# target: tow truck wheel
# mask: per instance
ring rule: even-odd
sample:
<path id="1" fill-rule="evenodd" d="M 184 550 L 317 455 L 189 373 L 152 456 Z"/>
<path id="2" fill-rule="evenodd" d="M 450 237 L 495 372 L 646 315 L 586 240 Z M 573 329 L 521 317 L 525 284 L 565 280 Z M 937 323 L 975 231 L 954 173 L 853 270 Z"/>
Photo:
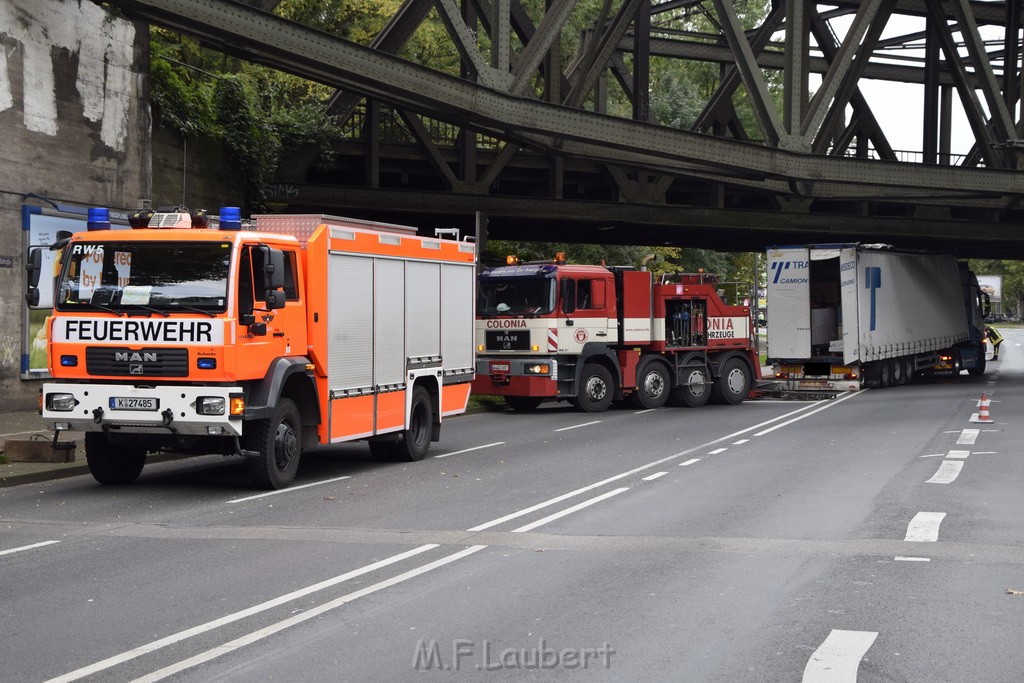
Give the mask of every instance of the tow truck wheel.
<path id="1" fill-rule="evenodd" d="M 113 444 L 104 433 L 90 432 L 85 434 L 84 443 L 86 458 L 90 472 L 97 482 L 106 485 L 123 485 L 132 483 L 138 478 L 145 464 L 146 448 L 127 444 Z"/>
<path id="2" fill-rule="evenodd" d="M 720 375 L 715 381 L 711 389 L 711 398 L 717 403 L 735 405 L 743 402 L 749 393 L 751 386 L 751 375 L 745 363 L 738 358 L 733 357 L 723 364 Z"/>
<path id="3" fill-rule="evenodd" d="M 543 399 L 541 397 L 519 396 L 505 396 L 504 401 L 511 409 L 517 412 L 531 412 L 537 408 L 541 403 Z"/>
<path id="4" fill-rule="evenodd" d="M 613 400 L 613 386 L 610 372 L 600 364 L 591 363 L 584 366 L 580 380 L 580 385 L 577 400 L 577 408 L 583 412 L 593 413 L 607 410 Z"/>
<path id="5" fill-rule="evenodd" d="M 415 461 L 422 460 L 427 454 L 431 440 L 432 422 L 430 401 L 428 392 L 420 385 L 414 389 L 411 403 L 408 428 L 402 433 L 400 440 L 392 445 L 394 455 L 398 460 Z"/>
<path id="6" fill-rule="evenodd" d="M 302 428 L 297 408 L 290 399 L 282 398 L 278 402 L 272 418 L 247 424 L 243 427 L 243 440 L 247 449 L 258 452 L 258 456 L 248 458 L 246 462 L 249 475 L 254 484 L 258 487 L 271 490 L 285 488 L 293 481 L 298 468 L 301 452 L 301 432 Z"/>
<path id="7" fill-rule="evenodd" d="M 638 407 L 646 409 L 651 409 L 663 407 L 669 398 L 670 380 L 668 370 L 661 362 L 651 361 L 642 365 L 637 374 L 637 388 L 630 397 L 632 402 Z"/>
<path id="8" fill-rule="evenodd" d="M 673 405 L 679 405 L 689 407 L 699 407 L 707 404 L 711 391 L 711 385 L 706 367 L 701 366 L 683 368 L 680 385 L 671 390 L 670 398 Z"/>

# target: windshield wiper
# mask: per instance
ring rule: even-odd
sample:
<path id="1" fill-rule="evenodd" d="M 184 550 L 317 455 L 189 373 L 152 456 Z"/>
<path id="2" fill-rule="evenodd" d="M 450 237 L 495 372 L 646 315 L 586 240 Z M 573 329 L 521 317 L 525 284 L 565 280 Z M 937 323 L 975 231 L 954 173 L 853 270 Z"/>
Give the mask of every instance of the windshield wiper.
<path id="1" fill-rule="evenodd" d="M 152 307 L 146 305 L 138 304 L 122 304 L 125 306 L 131 306 L 129 307 L 139 308 L 151 313 L 156 313 L 161 315 L 165 317 L 170 317 L 170 314 L 162 310 Z"/>
<path id="2" fill-rule="evenodd" d="M 175 309 L 180 309 L 187 310 L 193 312 L 204 314 L 212 318 L 216 318 L 218 316 L 216 314 L 204 309 L 178 303 L 169 303 L 168 306 Z"/>

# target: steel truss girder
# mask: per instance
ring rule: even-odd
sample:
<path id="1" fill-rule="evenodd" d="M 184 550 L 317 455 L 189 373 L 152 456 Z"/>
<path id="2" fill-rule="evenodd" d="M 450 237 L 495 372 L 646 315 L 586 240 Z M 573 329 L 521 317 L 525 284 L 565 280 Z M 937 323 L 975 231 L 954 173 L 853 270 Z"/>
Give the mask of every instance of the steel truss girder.
<path id="1" fill-rule="evenodd" d="M 819 196 L 820 187 L 843 186 L 867 196 L 884 196 L 894 191 L 908 193 L 933 191 L 944 194 L 1013 198 L 1021 196 L 1021 175 L 994 169 L 971 169 L 883 163 L 858 159 L 840 159 L 746 143 L 615 118 L 509 94 L 506 81 L 488 87 L 442 74 L 227 0 L 112 0 L 116 4 L 147 20 L 196 36 L 231 53 L 340 88 L 349 89 L 407 109 L 496 134 L 508 139 L 528 141 L 542 149 L 584 154 L 597 161 L 687 173 L 703 167 L 711 174 L 733 174 L 748 181 L 796 183 L 810 196 Z M 596 54 L 610 55 L 608 45 L 618 45 L 625 19 L 612 22 Z M 632 19 L 637 0 L 629 0 L 632 10 L 619 16 Z M 590 76 L 582 75 L 577 83 L 586 83 Z M 728 6 L 716 0 L 727 13 Z"/>

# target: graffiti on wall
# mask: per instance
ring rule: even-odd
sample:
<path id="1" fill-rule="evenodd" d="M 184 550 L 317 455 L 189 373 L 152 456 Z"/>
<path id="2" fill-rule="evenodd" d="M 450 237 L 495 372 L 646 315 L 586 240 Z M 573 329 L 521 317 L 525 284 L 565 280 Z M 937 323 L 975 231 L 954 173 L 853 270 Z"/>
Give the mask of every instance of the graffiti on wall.
<path id="1" fill-rule="evenodd" d="M 58 130 L 58 114 L 56 70 L 53 55 L 54 48 L 66 50 L 77 57 L 76 90 L 81 99 L 84 115 L 90 121 L 100 124 L 100 139 L 108 146 L 118 152 L 124 151 L 127 139 L 133 79 L 132 65 L 135 30 L 130 22 L 110 15 L 91 0 L 0 0 L 0 36 L 8 39 L 0 43 L 0 113 L 17 105 L 10 68 L 20 62 L 23 77 L 21 90 L 24 126 L 31 131 L 56 137 Z M 15 44 L 14 48 L 8 47 L 12 38 Z"/>

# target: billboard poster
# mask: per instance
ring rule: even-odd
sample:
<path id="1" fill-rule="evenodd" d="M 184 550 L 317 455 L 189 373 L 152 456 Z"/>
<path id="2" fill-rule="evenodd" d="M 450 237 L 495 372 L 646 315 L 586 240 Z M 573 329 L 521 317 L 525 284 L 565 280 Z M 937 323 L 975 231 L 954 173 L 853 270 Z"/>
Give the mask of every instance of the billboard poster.
<path id="1" fill-rule="evenodd" d="M 25 258 L 27 264 L 29 251 L 34 248 L 40 248 L 42 256 L 42 268 L 38 287 L 40 294 L 40 308 L 29 310 L 26 304 L 23 325 L 21 372 L 22 379 L 39 379 L 49 377 L 46 354 L 48 345 L 45 322 L 52 309 L 54 278 L 59 267 L 59 252 L 50 249 L 60 238 L 87 228 L 88 208 L 64 206 L 58 204 L 52 207 L 22 205 L 22 223 L 25 245 Z M 114 222 L 125 223 L 127 214 L 111 211 L 112 228 L 125 227 Z"/>
<path id="2" fill-rule="evenodd" d="M 994 304 L 1002 302 L 1002 275 L 992 275 L 990 276 L 980 275 L 977 277 L 981 291 L 987 293 L 990 298 L 990 302 Z"/>

